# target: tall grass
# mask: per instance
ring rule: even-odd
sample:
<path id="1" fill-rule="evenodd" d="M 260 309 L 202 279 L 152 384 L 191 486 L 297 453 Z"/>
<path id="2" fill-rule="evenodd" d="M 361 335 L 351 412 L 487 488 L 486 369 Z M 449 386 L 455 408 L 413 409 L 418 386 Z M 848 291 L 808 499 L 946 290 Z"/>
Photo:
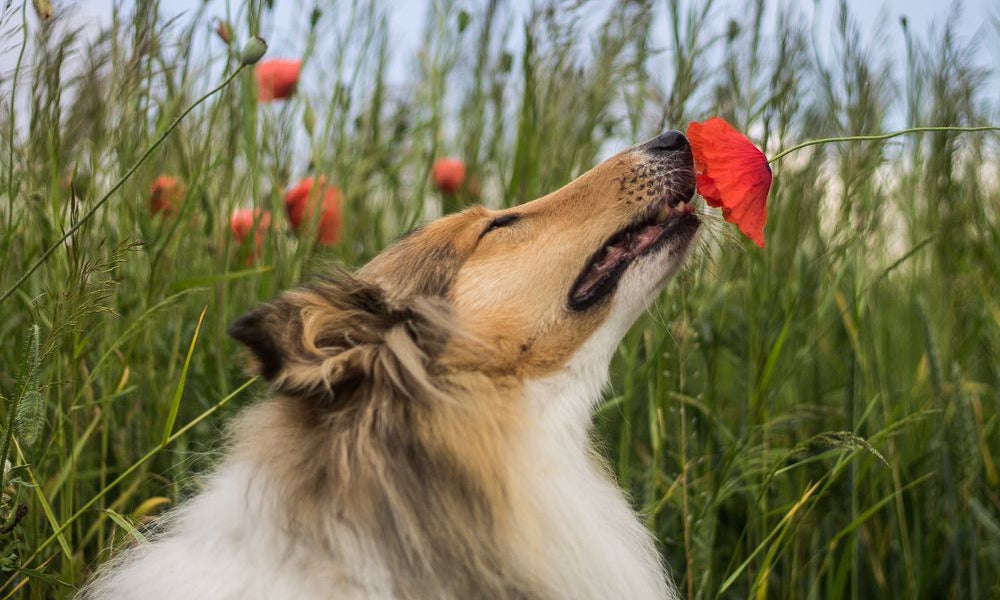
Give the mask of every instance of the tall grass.
<path id="1" fill-rule="evenodd" d="M 431 2 L 415 57 L 396 54 L 385 3 L 357 0 L 329 10 L 302 13 L 294 33 L 306 62 L 300 94 L 290 101 L 259 105 L 250 69 L 193 111 L 123 186 L 0 305 L 0 378 L 3 467 L 0 518 L 0 597 L 67 598 L 99 561 L 142 535 L 139 525 L 193 492 L 223 439 L 224 422 L 264 388 L 247 380 L 225 327 L 251 306 L 292 285 L 331 258 L 359 266 L 411 224 L 475 201 L 498 207 L 533 199 L 570 180 L 614 149 L 706 116 L 722 114 L 771 153 L 814 136 L 882 132 L 893 124 L 978 125 L 1000 122 L 995 78 L 974 63 L 975 47 L 950 19 L 925 32 L 887 22 L 871 33 L 840 4 L 833 23 L 809 23 L 795 3 L 757 2 L 744 14 L 727 14 L 710 2 L 629 2 L 615 9 L 589 2 L 538 3 L 524 19 L 506 2 Z M 776 164 L 766 251 L 757 250 L 714 221 L 689 267 L 629 335 L 614 359 L 611 388 L 595 426 L 619 479 L 655 533 L 677 582 L 688 598 L 1000 598 L 1000 299 L 1000 155 L 996 135 L 933 133 L 893 141 L 809 148 Z M 41 22 L 29 6 L 3 4 L 0 27 L 17 68 L 0 75 L 0 289 L 7 290 L 100 199 L 182 111 L 236 67 L 239 42 L 274 27 L 270 1 L 166 17 L 154 1 L 116 8 L 109 28 L 91 40 L 77 30 L 71 9 Z M 342 243 L 325 249 L 285 232 L 281 196 L 290 184 L 307 174 L 325 175 L 343 191 L 345 227 Z M 266 207 L 277 222 L 254 265 L 228 232 L 228 216 L 238 207 Z M 477 183 L 455 198 L 441 198 L 427 182 L 432 160 L 447 153 L 464 158 Z M 149 185 L 161 173 L 179 178 L 187 199 L 174 218 L 149 213 Z M 228 47 L 211 30 L 214 16 L 229 20 L 238 39 Z M 986 24 L 976 37 L 996 45 L 1000 29 Z M 904 52 L 888 50 L 901 37 Z"/>

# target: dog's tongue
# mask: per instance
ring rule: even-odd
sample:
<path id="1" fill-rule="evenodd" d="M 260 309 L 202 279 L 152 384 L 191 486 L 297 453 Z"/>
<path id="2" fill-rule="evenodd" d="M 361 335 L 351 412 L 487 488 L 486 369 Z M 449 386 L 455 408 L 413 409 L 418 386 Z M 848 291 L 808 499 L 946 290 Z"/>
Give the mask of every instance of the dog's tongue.
<path id="1" fill-rule="evenodd" d="M 619 246 L 608 246 L 606 256 L 592 266 L 588 271 L 584 279 L 577 287 L 577 293 L 581 295 L 586 295 L 601 279 L 615 268 L 618 264 L 627 259 L 629 253 L 627 249 Z"/>
<path id="2" fill-rule="evenodd" d="M 614 245 L 605 248 L 606 255 L 589 269 L 583 281 L 579 284 L 577 289 L 579 293 L 586 294 L 607 274 L 611 272 L 622 263 L 633 259 L 644 252 L 656 241 L 663 228 L 661 224 L 654 224 L 646 227 Z"/>
<path id="3" fill-rule="evenodd" d="M 638 255 L 642 253 L 654 243 L 660 234 L 663 228 L 660 224 L 645 226 L 635 237 L 635 243 L 631 253 Z"/>

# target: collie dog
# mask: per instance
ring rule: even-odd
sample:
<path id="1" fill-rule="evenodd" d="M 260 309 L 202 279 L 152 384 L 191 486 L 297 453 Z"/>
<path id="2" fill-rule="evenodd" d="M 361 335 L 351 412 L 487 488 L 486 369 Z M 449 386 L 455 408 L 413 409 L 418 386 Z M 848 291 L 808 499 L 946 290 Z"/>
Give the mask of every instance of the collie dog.
<path id="1" fill-rule="evenodd" d="M 226 458 L 207 480 L 204 490 L 166 517 L 150 543 L 138 545 L 107 564 L 80 595 L 89 600 L 243 599 L 574 600 L 660 600 L 677 597 L 653 542 L 589 441 L 589 425 L 606 383 L 611 356 L 625 333 L 679 268 L 701 224 L 690 204 L 696 178 L 687 139 L 671 131 L 612 157 L 559 190 L 526 204 L 499 211 L 476 207 L 437 220 L 403 236 L 356 273 L 336 272 L 259 306 L 235 322 L 229 333 L 248 347 L 252 369 L 271 385 L 269 398 L 243 411 L 234 425 Z"/>

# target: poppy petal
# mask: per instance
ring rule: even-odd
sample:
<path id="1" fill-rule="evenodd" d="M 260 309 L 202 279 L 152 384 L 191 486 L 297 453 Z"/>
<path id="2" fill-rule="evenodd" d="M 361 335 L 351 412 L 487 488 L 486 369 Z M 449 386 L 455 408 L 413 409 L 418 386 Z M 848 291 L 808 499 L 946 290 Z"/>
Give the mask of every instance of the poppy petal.
<path id="1" fill-rule="evenodd" d="M 258 87 L 258 102 L 264 102 L 288 98 L 295 92 L 300 73 L 302 60 L 272 59 L 258 64 L 255 71 Z"/>
<path id="2" fill-rule="evenodd" d="M 318 181 L 320 188 L 315 197 L 312 197 L 314 181 L 314 177 L 308 177 L 304 179 L 286 193 L 284 201 L 289 220 L 293 230 L 299 232 L 304 219 L 310 219 L 317 209 L 321 211 L 317 232 L 317 240 L 322 245 L 334 245 L 339 239 L 342 222 L 341 199 L 340 189 L 328 184 L 326 178 L 321 176 Z"/>
<path id="3" fill-rule="evenodd" d="M 766 222 L 766 203 L 772 179 L 772 174 L 765 155 L 745 137 L 723 119 L 715 117 L 701 123 L 691 123 L 687 132 L 696 167 L 698 191 L 710 206 L 722 208 L 724 219 L 737 225 L 740 231 L 759 246 L 764 247 L 763 229 Z"/>

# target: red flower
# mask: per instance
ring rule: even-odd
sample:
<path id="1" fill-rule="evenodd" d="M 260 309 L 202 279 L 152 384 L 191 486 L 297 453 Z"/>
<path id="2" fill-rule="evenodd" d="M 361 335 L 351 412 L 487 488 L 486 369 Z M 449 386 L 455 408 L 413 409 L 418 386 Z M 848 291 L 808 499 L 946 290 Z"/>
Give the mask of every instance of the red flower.
<path id="1" fill-rule="evenodd" d="M 258 102 L 265 102 L 277 99 L 285 99 L 292 95 L 295 91 L 302 63 L 302 60 L 280 59 L 274 59 L 259 63 L 255 70 L 258 87 Z"/>
<path id="2" fill-rule="evenodd" d="M 318 243 L 322 245 L 332 245 L 338 241 L 342 223 L 341 200 L 340 190 L 331 185 L 327 185 L 325 177 L 320 177 L 319 185 L 322 189 L 318 194 L 312 194 L 314 178 L 310 177 L 304 179 L 286 193 L 284 201 L 289 220 L 293 229 L 298 232 L 303 222 L 304 217 L 308 214 L 307 224 L 311 221 L 318 205 L 320 212 L 317 234 Z"/>
<path id="3" fill-rule="evenodd" d="M 175 178 L 170 176 L 162 175 L 155 179 L 150 189 L 150 210 L 152 214 L 175 214 L 183 201 L 184 195 L 184 190 Z"/>
<path id="4" fill-rule="evenodd" d="M 270 228 L 271 216 L 270 211 L 258 209 L 238 209 L 231 215 L 230 225 L 232 233 L 237 243 L 242 244 L 252 230 L 256 227 L 255 244 L 257 250 L 263 245 L 263 233 Z"/>
<path id="5" fill-rule="evenodd" d="M 714 117 L 702 123 L 692 122 L 686 132 L 694 157 L 698 192 L 704 197 L 709 205 L 722 208 L 724 219 L 737 225 L 741 232 L 762 248 L 765 246 L 763 229 L 766 222 L 766 202 L 772 180 L 772 174 L 766 156 L 743 135 L 721 118 Z"/>
<path id="6" fill-rule="evenodd" d="M 456 158 L 447 157 L 438 159 L 434 164 L 432 170 L 432 178 L 435 185 L 442 194 L 453 194 L 460 188 L 465 178 L 466 168 L 463 161 Z"/>
<path id="7" fill-rule="evenodd" d="M 219 19 L 216 22 L 215 32 L 222 41 L 228 45 L 232 42 L 232 32 L 228 23 L 225 20 Z"/>

